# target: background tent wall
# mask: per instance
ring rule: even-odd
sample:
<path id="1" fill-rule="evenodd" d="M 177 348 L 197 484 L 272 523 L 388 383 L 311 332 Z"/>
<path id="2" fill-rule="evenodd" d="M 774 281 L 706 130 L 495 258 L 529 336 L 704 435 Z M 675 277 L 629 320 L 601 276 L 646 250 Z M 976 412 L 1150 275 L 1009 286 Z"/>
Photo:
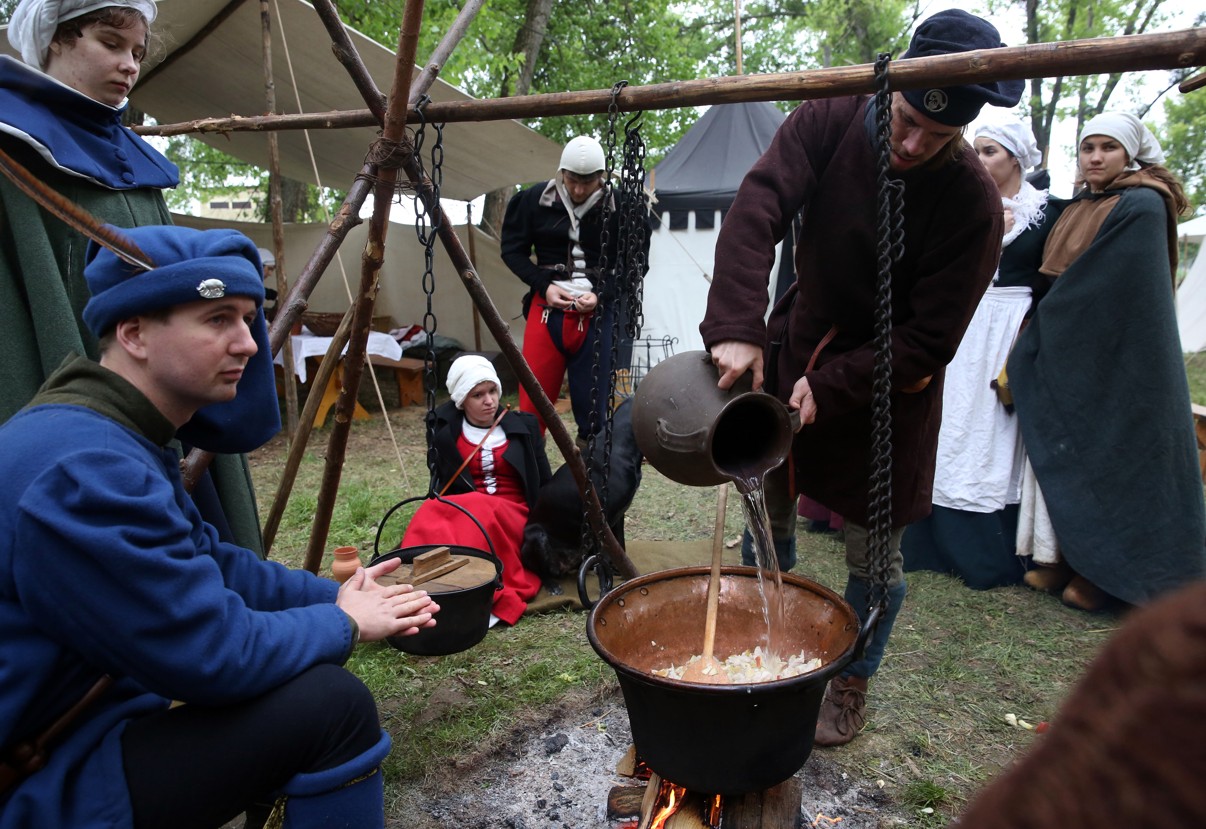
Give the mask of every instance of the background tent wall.
<path id="1" fill-rule="evenodd" d="M 649 181 L 657 200 L 654 208 L 660 220 L 651 237 L 649 272 L 644 284 L 644 338 L 660 339 L 667 336 L 676 339 L 673 353 L 704 348 L 697 328 L 703 317 L 714 264 L 715 244 L 723 218 L 748 170 L 768 146 L 785 116 L 773 103 L 763 102 L 713 105 L 654 169 Z M 790 253 L 784 257 L 782 245 L 777 249 L 768 298 L 778 297 L 794 278 Z M 669 354 L 654 348 L 648 351 L 652 365 Z"/>
<path id="2" fill-rule="evenodd" d="M 392 316 L 400 325 L 421 324 L 427 301 L 421 284 L 424 255 L 411 226 L 395 223 L 388 233 L 380 288 L 374 314 Z M 456 232 L 468 248 L 468 233 L 473 233 L 477 272 L 501 315 L 510 321 L 512 336 L 521 344 L 524 322 L 520 314 L 522 296 L 527 287 L 505 267 L 500 259 L 497 240 L 474 227 L 455 225 Z M 467 350 L 474 350 L 473 305 L 442 246 L 437 245 L 435 260 L 436 284 L 432 308 L 438 322 L 437 334 L 456 339 Z M 332 263 L 309 298 L 310 311 L 344 313 L 350 304 L 337 261 Z M 328 228 L 324 223 L 285 225 L 285 246 L 287 259 L 299 267 L 308 260 Z M 271 225 L 206 219 L 176 214 L 175 223 L 196 228 L 230 227 L 245 233 L 258 245 L 271 249 Z M 360 281 L 361 261 L 368 230 L 367 221 L 352 229 L 339 251 L 353 292 Z M 481 328 L 482 350 L 498 350 L 498 345 L 484 324 Z"/>

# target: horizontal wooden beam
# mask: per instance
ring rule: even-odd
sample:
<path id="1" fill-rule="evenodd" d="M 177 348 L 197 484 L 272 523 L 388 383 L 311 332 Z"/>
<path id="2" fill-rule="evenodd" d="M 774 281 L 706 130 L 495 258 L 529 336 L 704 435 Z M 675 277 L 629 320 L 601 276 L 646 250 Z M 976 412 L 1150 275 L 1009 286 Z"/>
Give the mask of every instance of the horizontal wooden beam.
<path id="1" fill-rule="evenodd" d="M 1182 31 L 1047 43 L 893 61 L 889 71 L 888 88 L 900 90 L 988 81 L 1186 68 L 1206 65 L 1206 27 Z M 785 73 L 719 77 L 624 88 L 616 101 L 621 110 L 631 112 L 738 102 L 803 100 L 874 92 L 875 85 L 873 64 Z M 463 101 L 429 103 L 425 112 L 428 122 L 478 122 L 607 112 L 611 101 L 611 89 Z M 141 134 L 166 136 L 192 133 L 364 127 L 379 125 L 368 109 L 298 115 L 242 116 L 202 119 L 192 122 L 134 128 Z M 412 110 L 410 120 L 418 120 Z"/>

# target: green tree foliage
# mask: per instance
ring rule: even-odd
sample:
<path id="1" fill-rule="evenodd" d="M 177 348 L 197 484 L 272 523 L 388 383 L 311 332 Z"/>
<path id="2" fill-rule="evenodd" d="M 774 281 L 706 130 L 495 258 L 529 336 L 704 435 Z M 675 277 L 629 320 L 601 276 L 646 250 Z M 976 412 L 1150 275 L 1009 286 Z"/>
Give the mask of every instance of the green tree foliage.
<path id="1" fill-rule="evenodd" d="M 552 4 L 542 34 L 530 85 L 521 76 L 526 56 L 514 49 L 524 29 L 530 25 L 530 11 L 539 4 L 521 0 L 494 0 L 482 7 L 467 35 L 441 70 L 441 77 L 476 97 L 493 98 L 519 94 L 608 89 L 622 79 L 635 86 L 697 77 L 698 67 L 715 48 L 715 41 L 688 23 L 674 8 L 658 0 L 598 0 Z M 342 17 L 353 27 L 392 47 L 396 44 L 402 4 L 396 0 L 336 0 Z M 531 118 L 528 125 L 560 144 L 579 133 L 601 134 L 608 126 L 604 115 Z M 646 113 L 643 134 L 653 152 L 669 148 L 695 118 L 676 109 Z M 445 0 L 426 3 L 418 56 L 420 64 L 449 29 L 461 5 Z"/>
<path id="2" fill-rule="evenodd" d="M 1011 7 L 1022 7 L 1025 13 L 1026 40 L 1027 44 L 1140 34 L 1163 28 L 1168 20 L 1166 0 L 1044 0 L 988 0 L 989 8 L 998 11 Z M 1141 87 L 1134 82 L 1135 77 L 1113 72 L 1109 74 L 1037 79 L 1030 81 L 1030 96 L 1023 99 L 1023 105 L 1028 110 L 1032 128 L 1045 160 L 1049 152 L 1053 128 L 1057 121 L 1068 119 L 1075 122 L 1077 135 L 1084 122 L 1108 108 L 1144 112 L 1151 103 L 1143 104 Z"/>
<path id="3" fill-rule="evenodd" d="M 163 153 L 179 167 L 181 181 L 177 188 L 164 191 L 170 209 L 190 213 L 196 204 L 204 204 L 216 198 L 248 195 L 253 203 L 258 221 L 270 221 L 269 188 L 270 175 L 267 170 L 240 160 L 216 148 L 186 136 L 169 138 Z M 321 190 L 306 183 L 282 177 L 282 202 L 284 222 L 320 221 L 336 211 L 344 196 L 342 192 L 329 189 Z"/>
<path id="4" fill-rule="evenodd" d="M 1206 88 L 1182 95 L 1177 95 L 1166 100 L 1164 107 L 1165 124 L 1159 131 L 1158 136 L 1167 157 L 1166 164 L 1182 181 L 1190 200 L 1202 215 L 1206 206 Z"/>

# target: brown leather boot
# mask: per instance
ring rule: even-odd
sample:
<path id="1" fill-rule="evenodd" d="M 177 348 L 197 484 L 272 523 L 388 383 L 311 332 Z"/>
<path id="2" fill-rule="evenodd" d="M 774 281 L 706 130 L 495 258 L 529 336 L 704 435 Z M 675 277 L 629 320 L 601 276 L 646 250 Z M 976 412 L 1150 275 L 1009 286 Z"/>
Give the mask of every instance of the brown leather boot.
<path id="1" fill-rule="evenodd" d="M 1095 612 L 1103 610 L 1109 601 L 1109 595 L 1087 579 L 1079 575 L 1075 575 L 1063 591 L 1061 597 L 1063 604 L 1069 607 L 1089 612 Z"/>
<path id="2" fill-rule="evenodd" d="M 852 676 L 838 676 L 831 679 L 822 702 L 813 744 L 826 747 L 844 745 L 854 739 L 866 722 L 865 708 L 868 679 Z"/>
<path id="3" fill-rule="evenodd" d="M 1024 574 L 1023 581 L 1030 588 L 1044 593 L 1056 594 L 1063 590 L 1072 579 L 1075 574 L 1067 564 L 1062 561 L 1052 565 L 1038 565 Z"/>

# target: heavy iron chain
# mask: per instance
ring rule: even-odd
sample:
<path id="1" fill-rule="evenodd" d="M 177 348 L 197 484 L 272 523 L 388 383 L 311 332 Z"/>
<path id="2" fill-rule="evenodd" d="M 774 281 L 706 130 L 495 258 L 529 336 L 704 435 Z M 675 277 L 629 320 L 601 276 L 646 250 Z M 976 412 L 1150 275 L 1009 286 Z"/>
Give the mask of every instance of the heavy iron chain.
<path id="1" fill-rule="evenodd" d="M 429 472 L 429 496 L 434 495 L 437 484 L 437 468 L 438 460 L 435 437 L 435 405 L 437 378 L 437 370 L 434 338 L 437 328 L 437 320 L 433 310 L 433 300 L 435 289 L 434 263 L 436 242 L 443 214 L 439 208 L 442 179 L 443 147 L 443 124 L 434 125 L 435 141 L 430 150 L 430 170 L 426 171 L 422 152 L 426 137 L 425 108 L 431 97 L 424 95 L 416 107 L 419 119 L 418 129 L 414 131 L 413 158 L 420 171 L 420 182 L 424 172 L 431 183 L 432 201 L 436 208 L 430 211 L 418 192 L 414 197 L 415 227 L 418 240 L 424 248 L 424 270 L 422 282 L 426 303 L 422 326 L 426 336 L 426 347 L 424 359 L 424 386 L 427 410 L 426 415 L 427 461 Z"/>
<path id="2" fill-rule="evenodd" d="M 618 96 L 629 82 L 620 80 L 613 86 L 608 113 L 608 129 L 604 139 L 606 164 L 601 219 L 597 323 L 610 325 L 610 370 L 606 378 L 601 377 L 602 338 L 597 328 L 593 346 L 590 421 L 585 460 L 588 488 L 595 489 L 596 471 L 599 484 L 596 495 L 606 517 L 609 495 L 608 487 L 613 434 L 613 402 L 622 336 L 634 342 L 644 321 L 641 308 L 642 282 L 645 266 L 645 238 L 648 232 L 643 197 L 645 146 L 640 134 L 641 113 L 627 121 L 619 175 L 619 187 L 615 185 L 616 138 L 619 113 Z M 591 533 L 589 521 L 583 515 L 581 548 L 585 556 L 603 551 L 602 543 Z M 600 429 L 600 393 L 606 394 L 607 415 Z M 596 462 L 595 449 L 601 434 L 603 442 L 601 468 Z M 618 237 L 613 246 L 611 229 L 614 222 Z M 611 566 L 602 555 L 605 566 Z"/>
<path id="3" fill-rule="evenodd" d="M 889 549 L 891 529 L 892 494 L 891 470 L 892 450 L 891 395 L 892 265 L 903 256 L 903 182 L 890 178 L 891 99 L 887 84 L 890 53 L 880 53 L 875 64 L 876 88 L 874 99 L 877 146 L 877 256 L 878 270 L 875 315 L 875 358 L 872 389 L 872 465 L 869 493 L 869 566 L 872 584 L 871 607 L 886 605 L 891 553 Z"/>

